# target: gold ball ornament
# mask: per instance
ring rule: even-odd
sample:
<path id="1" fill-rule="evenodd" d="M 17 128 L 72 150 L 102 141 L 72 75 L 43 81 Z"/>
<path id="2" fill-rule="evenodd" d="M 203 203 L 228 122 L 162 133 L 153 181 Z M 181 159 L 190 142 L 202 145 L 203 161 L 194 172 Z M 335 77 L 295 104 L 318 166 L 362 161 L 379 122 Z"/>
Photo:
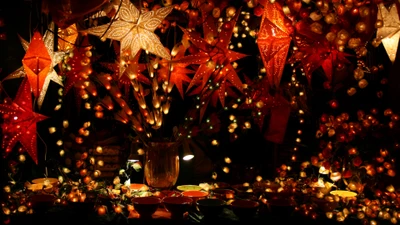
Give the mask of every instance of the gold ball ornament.
<path id="1" fill-rule="evenodd" d="M 365 79 L 362 79 L 358 82 L 358 86 L 362 89 L 366 87 L 367 87 L 368 83 L 369 82 Z"/>
<path id="2" fill-rule="evenodd" d="M 381 20 L 376 20 L 375 24 L 375 28 L 379 28 L 383 27 L 383 21 Z"/>
<path id="3" fill-rule="evenodd" d="M 348 42 L 348 47 L 352 49 L 355 49 L 361 45 L 361 39 L 359 38 L 351 38 Z"/>
<path id="4" fill-rule="evenodd" d="M 367 27 L 367 25 L 363 22 L 358 22 L 356 25 L 356 30 L 358 33 L 362 33 L 366 31 Z"/>
<path id="5" fill-rule="evenodd" d="M 357 80 L 359 80 L 363 79 L 364 75 L 364 72 L 362 68 L 358 67 L 354 70 L 353 75 L 355 76 L 353 77 Z"/>
<path id="6" fill-rule="evenodd" d="M 336 34 L 333 32 L 328 32 L 325 37 L 326 37 L 326 39 L 330 42 L 334 41 L 336 38 Z"/>

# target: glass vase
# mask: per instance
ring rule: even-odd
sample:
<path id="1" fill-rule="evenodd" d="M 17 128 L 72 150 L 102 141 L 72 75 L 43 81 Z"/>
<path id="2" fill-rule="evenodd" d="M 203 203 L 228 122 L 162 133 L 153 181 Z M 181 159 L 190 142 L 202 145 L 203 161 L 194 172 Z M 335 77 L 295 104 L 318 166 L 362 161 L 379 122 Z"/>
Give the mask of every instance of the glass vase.
<path id="1" fill-rule="evenodd" d="M 153 188 L 158 189 L 164 190 L 172 188 L 176 184 L 179 174 L 179 153 L 178 148 L 175 142 L 151 142 L 146 150 L 145 159 L 144 172 L 145 178 L 147 185 Z"/>

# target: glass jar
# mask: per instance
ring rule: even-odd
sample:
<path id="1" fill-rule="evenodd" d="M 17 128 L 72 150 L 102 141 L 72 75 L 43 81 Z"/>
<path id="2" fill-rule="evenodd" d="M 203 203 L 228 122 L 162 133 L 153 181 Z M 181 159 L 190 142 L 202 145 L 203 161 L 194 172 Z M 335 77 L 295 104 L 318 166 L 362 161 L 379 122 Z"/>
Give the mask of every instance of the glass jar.
<path id="1" fill-rule="evenodd" d="M 146 182 L 148 186 L 158 189 L 169 189 L 173 187 L 176 183 L 179 175 L 179 153 L 177 145 L 175 142 L 151 142 L 146 150 L 145 157 L 144 168 L 145 166 L 144 173 Z"/>

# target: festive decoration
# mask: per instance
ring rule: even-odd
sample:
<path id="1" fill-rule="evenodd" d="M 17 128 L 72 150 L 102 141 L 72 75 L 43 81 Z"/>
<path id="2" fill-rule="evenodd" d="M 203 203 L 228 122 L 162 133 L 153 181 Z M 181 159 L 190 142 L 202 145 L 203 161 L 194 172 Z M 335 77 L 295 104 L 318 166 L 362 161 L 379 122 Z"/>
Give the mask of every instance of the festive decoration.
<path id="1" fill-rule="evenodd" d="M 202 118 L 210 101 L 213 106 L 216 106 L 219 100 L 223 107 L 225 104 L 225 93 L 230 87 L 230 85 L 236 88 L 237 90 L 242 91 L 242 83 L 231 63 L 246 56 L 246 55 L 229 50 L 228 48 L 232 34 L 234 28 L 240 12 L 237 12 L 229 21 L 223 23 L 219 33 L 215 23 L 215 19 L 211 16 L 207 14 L 203 14 L 203 32 L 204 38 L 201 38 L 198 32 L 194 31 L 190 31 L 182 28 L 183 32 L 187 36 L 198 52 L 194 54 L 188 55 L 176 61 L 178 62 L 188 64 L 200 64 L 187 89 L 187 93 L 192 87 L 198 87 L 190 91 L 193 94 L 200 94 L 201 96 L 202 105 L 200 111 L 200 118 Z M 212 87 L 214 83 L 216 87 Z"/>
<path id="2" fill-rule="evenodd" d="M 186 74 L 191 74 L 195 72 L 187 68 L 187 64 L 181 63 L 176 63 L 172 61 L 178 61 L 184 56 L 186 49 L 184 45 L 179 43 L 173 48 L 172 52 L 173 58 L 171 63 L 163 59 L 160 63 L 161 68 L 158 71 L 161 77 L 163 77 L 168 83 L 168 92 L 175 86 L 178 90 L 182 98 L 184 97 L 183 83 L 187 84 L 191 82 L 191 78 Z"/>
<path id="3" fill-rule="evenodd" d="M 61 79 L 53 68 L 61 62 L 63 57 L 66 53 L 62 51 L 54 52 L 54 24 L 50 24 L 49 29 L 43 37 L 43 42 L 48 53 L 50 57 L 51 63 L 49 68 L 44 70 L 49 72 L 45 75 L 43 71 L 38 73 L 39 78 L 35 81 L 35 75 L 31 75 L 31 71 L 29 75 L 28 75 L 31 85 L 37 86 L 31 88 L 37 98 L 37 103 L 39 108 L 41 107 L 47 92 L 48 87 L 51 80 L 61 86 L 63 86 Z M 2 80 L 2 81 L 24 77 L 27 69 L 24 64 L 24 66 L 19 68 L 15 71 Z M 31 44 L 27 41 L 21 37 L 20 38 L 21 43 L 25 51 L 28 51 Z M 42 41 L 39 33 L 35 33 L 36 37 L 32 37 L 40 39 L 39 41 L 32 45 L 32 49 L 38 43 Z M 33 66 L 30 70 L 35 69 L 34 63 L 31 59 L 29 67 Z M 43 59 L 47 56 L 44 52 Z M 39 55 L 39 52 L 35 53 Z"/>
<path id="4" fill-rule="evenodd" d="M 399 13 L 397 7 L 398 4 L 393 3 L 387 8 L 383 2 L 377 5 L 378 9 L 377 20 L 383 24 L 378 26 L 376 36 L 382 43 L 392 63 L 395 61 L 397 52 L 398 45 L 400 37 L 400 32 L 399 28 L 400 24 Z"/>
<path id="5" fill-rule="evenodd" d="M 2 146 L 5 150 L 7 154 L 11 152 L 17 142 L 20 142 L 22 146 L 28 153 L 36 164 L 38 164 L 37 146 L 36 123 L 37 123 L 47 118 L 46 116 L 33 112 L 32 107 L 32 100 L 29 82 L 28 83 L 28 78 L 24 78 L 21 84 L 17 94 L 13 102 L 10 103 L 0 104 L 0 112 L 3 114 L 4 122 L 2 126 L 3 135 Z"/>
<path id="6" fill-rule="evenodd" d="M 66 71 L 63 75 L 66 77 L 64 89 L 64 95 L 68 94 L 71 88 L 75 86 L 79 90 L 85 88 L 84 82 L 87 81 L 92 70 L 90 62 L 92 54 L 90 50 L 91 50 L 91 46 L 87 44 L 89 44 L 87 36 L 85 37 L 81 43 L 82 47 L 78 47 L 74 48 L 72 58 L 67 59 Z M 79 99 L 81 98 L 76 98 Z"/>
<path id="7" fill-rule="evenodd" d="M 73 24 L 68 27 L 64 29 L 60 28 L 58 30 L 58 50 L 63 51 L 70 50 L 74 48 L 74 45 L 76 40 L 78 36 L 78 32 L 77 29 L 76 24 Z"/>
<path id="8" fill-rule="evenodd" d="M 29 47 L 24 57 L 23 62 L 24 69 L 28 78 L 33 93 L 36 98 L 38 98 L 41 91 L 46 78 L 50 70 L 51 62 L 51 58 L 42 39 L 42 37 L 39 32 L 35 32 Z"/>
<path id="9" fill-rule="evenodd" d="M 305 73 L 309 82 L 311 82 L 313 72 L 320 67 L 322 67 L 326 77 L 329 82 L 332 80 L 333 71 L 337 68 L 343 68 L 345 64 L 351 63 L 346 57 L 351 56 L 350 54 L 340 51 L 334 46 L 323 36 L 312 31 L 311 30 L 310 25 L 300 20 L 296 25 L 295 43 L 302 55 L 301 61 L 304 68 Z M 294 58 L 299 57 L 295 53 L 293 56 Z"/>
<path id="10" fill-rule="evenodd" d="M 291 41 L 291 34 L 290 23 L 286 21 L 280 3 L 276 2 L 272 3 L 266 1 L 264 11 L 257 40 L 257 42 L 259 49 L 267 75 L 271 85 L 275 86 L 277 88 L 279 87 L 284 67 L 286 63 L 286 59 L 289 48 Z"/>
<path id="11" fill-rule="evenodd" d="M 115 20 L 107 24 L 95 27 L 88 28 L 87 33 L 101 37 L 119 41 L 121 42 L 121 50 L 120 55 L 125 59 L 127 57 L 136 55 L 141 48 L 151 53 L 166 59 L 170 60 L 170 55 L 164 47 L 157 36 L 154 32 L 156 28 L 160 25 L 163 19 L 172 11 L 173 7 L 171 6 L 158 9 L 154 11 L 141 12 L 128 0 L 123 0 L 118 14 L 118 19 Z M 119 72 L 122 74 L 125 70 L 122 63 Z"/>

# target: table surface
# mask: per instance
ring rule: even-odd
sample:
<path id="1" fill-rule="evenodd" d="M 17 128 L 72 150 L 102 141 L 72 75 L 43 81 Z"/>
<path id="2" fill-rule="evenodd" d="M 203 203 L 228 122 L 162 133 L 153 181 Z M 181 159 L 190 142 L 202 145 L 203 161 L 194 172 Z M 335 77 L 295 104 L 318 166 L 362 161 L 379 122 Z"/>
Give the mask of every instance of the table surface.
<path id="1" fill-rule="evenodd" d="M 9 224 L 58 224 L 56 225 L 65 224 L 79 225 L 96 224 L 124 225 L 133 224 L 138 225 L 142 224 L 179 225 L 223 224 L 224 225 L 239 225 L 243 224 L 248 225 L 258 224 L 269 225 L 305 224 L 312 225 L 326 225 L 349 224 L 354 225 L 361 224 L 359 220 L 350 220 L 345 223 L 339 223 L 334 220 L 325 219 L 322 214 L 320 219 L 316 220 L 312 220 L 294 213 L 279 212 L 262 214 L 260 213 L 254 217 L 241 220 L 236 217 L 230 209 L 226 208 L 218 218 L 205 218 L 200 213 L 195 210 L 192 210 L 181 219 L 171 219 L 171 214 L 161 207 L 153 215 L 151 219 L 140 219 L 138 214 L 133 210 L 128 217 L 121 214 L 110 213 L 103 216 L 98 216 L 94 211 L 90 213 L 78 212 L 70 208 L 53 207 L 44 214 L 39 214 L 12 216 Z"/>

